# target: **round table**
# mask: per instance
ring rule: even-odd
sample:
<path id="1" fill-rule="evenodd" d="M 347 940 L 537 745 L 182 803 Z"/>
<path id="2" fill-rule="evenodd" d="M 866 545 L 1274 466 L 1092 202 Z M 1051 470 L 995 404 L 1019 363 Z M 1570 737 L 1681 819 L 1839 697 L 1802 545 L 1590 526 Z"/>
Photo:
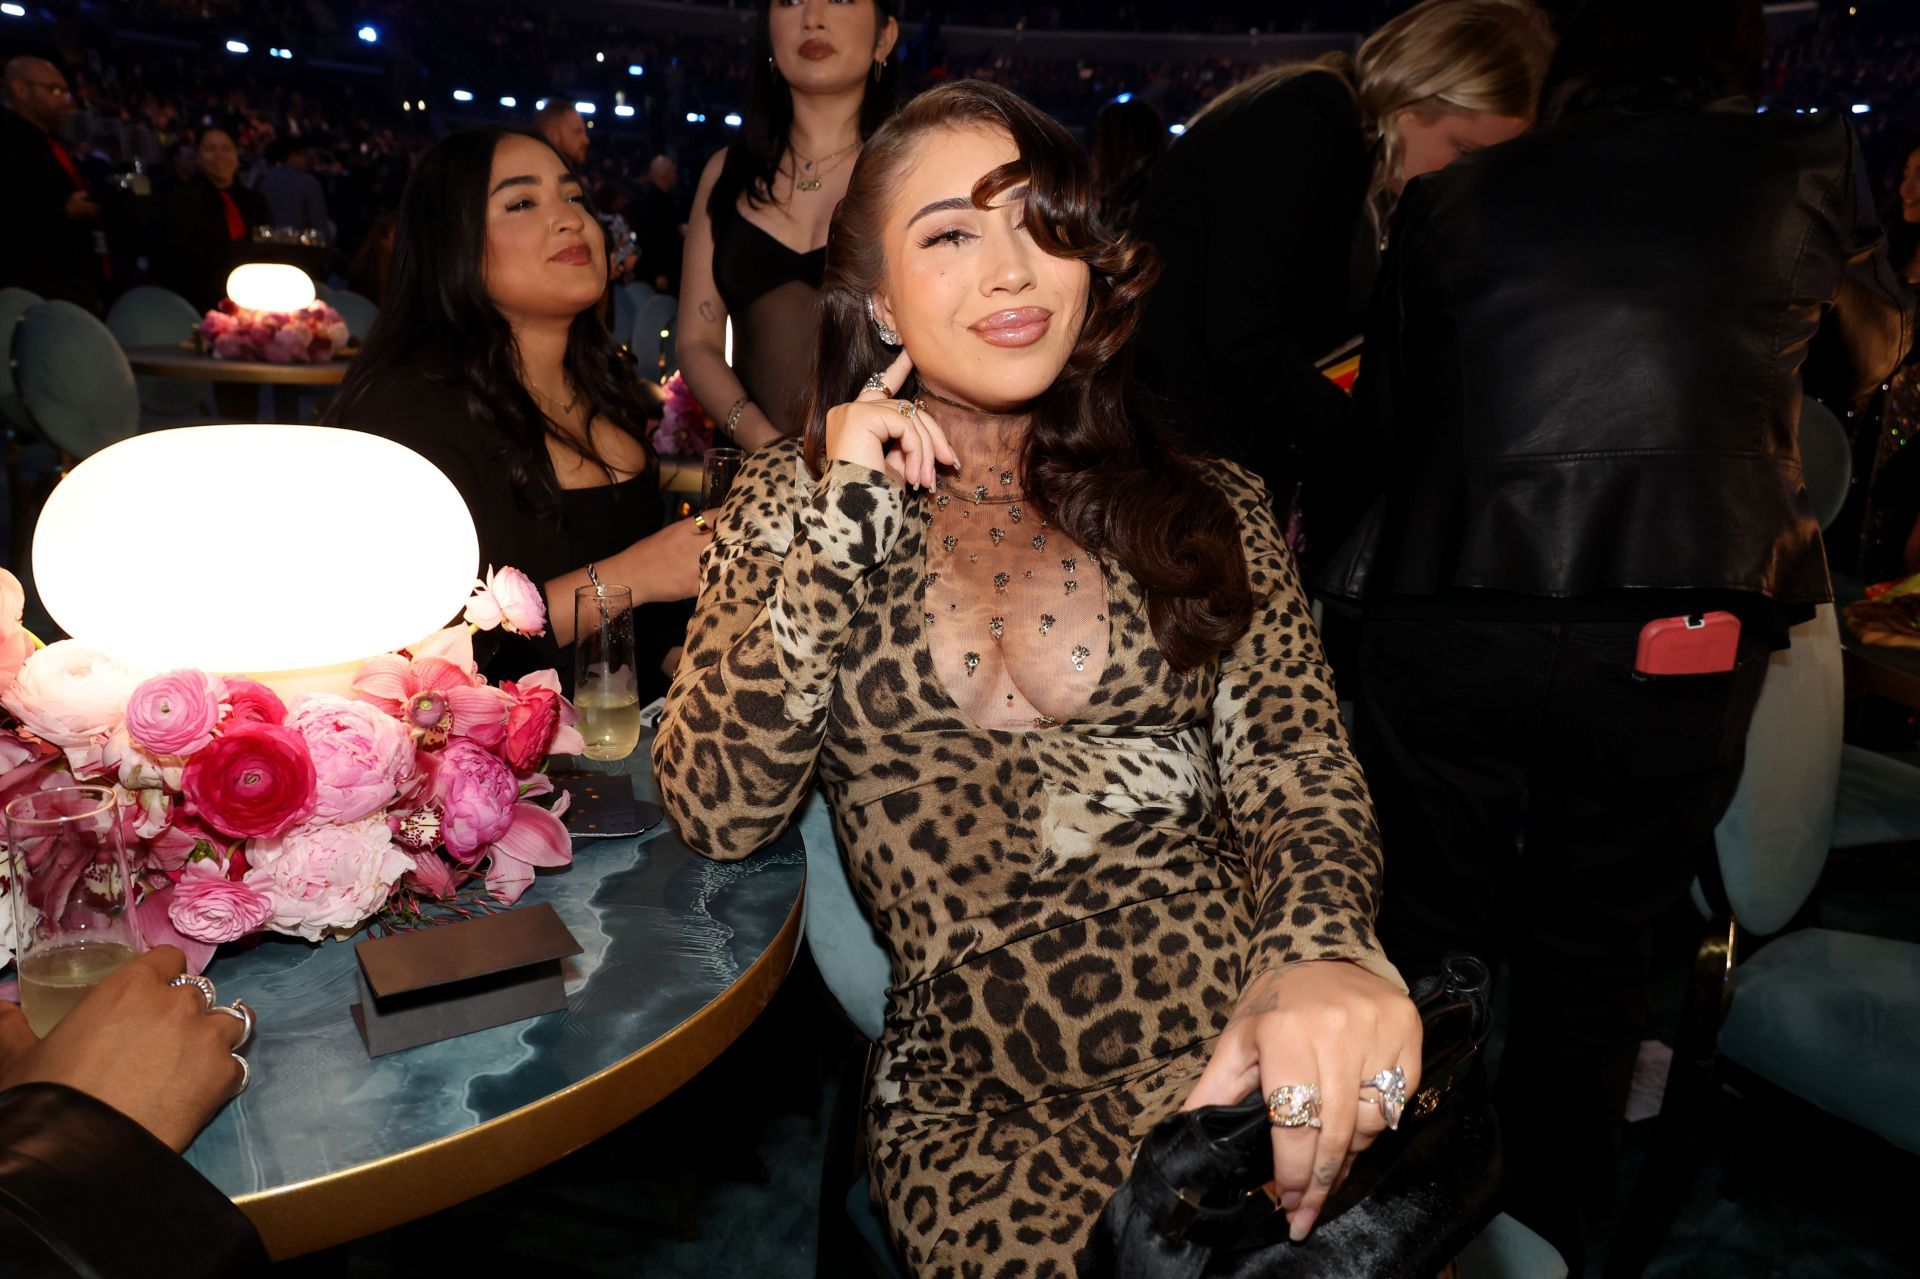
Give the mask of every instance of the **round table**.
<path id="1" fill-rule="evenodd" d="M 330 386 L 342 383 L 351 361 L 340 359 L 312 364 L 221 359 L 181 346 L 143 346 L 128 348 L 126 355 L 131 369 L 137 375 L 212 382 L 283 386 Z"/>
<path id="2" fill-rule="evenodd" d="M 687 850 L 665 822 L 636 839 L 576 841 L 573 867 L 541 875 L 522 902 L 550 902 L 585 951 L 566 962 L 567 1010 L 370 1060 L 348 1011 L 355 998 L 353 944 L 279 939 L 213 962 L 208 971 L 223 999 L 244 998 L 259 1014 L 261 1032 L 249 1050 L 254 1084 L 203 1131 L 186 1157 L 247 1213 L 276 1260 L 326 1248 L 413 1220 L 504 1185 L 606 1134 L 672 1092 L 711 1062 L 765 1007 L 791 967 L 801 928 L 805 854 L 797 829 L 738 864 L 710 862 Z M 631 760 L 636 796 L 653 798 L 645 738 Z"/>

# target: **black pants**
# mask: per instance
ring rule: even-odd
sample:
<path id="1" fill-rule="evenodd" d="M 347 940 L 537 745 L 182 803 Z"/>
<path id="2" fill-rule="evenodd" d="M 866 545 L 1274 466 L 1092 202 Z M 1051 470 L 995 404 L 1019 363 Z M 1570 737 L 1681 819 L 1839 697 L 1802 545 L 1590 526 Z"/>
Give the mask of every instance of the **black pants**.
<path id="1" fill-rule="evenodd" d="M 1646 1021 L 1645 994 L 1654 922 L 1677 903 L 1712 848 L 1712 831 L 1738 784 L 1748 726 L 1766 665 L 1766 644 L 1743 637 L 1739 665 L 1730 673 L 1659 678 L 1639 677 L 1632 670 L 1640 622 L 1529 623 L 1422 619 L 1368 621 L 1363 628 L 1356 744 L 1371 787 L 1384 840 L 1385 892 L 1379 929 L 1388 954 L 1411 979 L 1456 950 L 1510 963 L 1512 1012 L 1496 1092 L 1506 1149 L 1507 1210 L 1554 1243 L 1579 1275 L 1588 1231 L 1610 1202 L 1625 1099 Z"/>

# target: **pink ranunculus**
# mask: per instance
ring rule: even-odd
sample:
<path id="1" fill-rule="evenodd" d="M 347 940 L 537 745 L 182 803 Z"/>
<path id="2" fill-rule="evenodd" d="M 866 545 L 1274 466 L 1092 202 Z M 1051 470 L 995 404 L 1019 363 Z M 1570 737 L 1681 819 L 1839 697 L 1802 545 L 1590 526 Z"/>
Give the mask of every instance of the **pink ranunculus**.
<path id="1" fill-rule="evenodd" d="M 304 737 L 316 771 L 317 787 L 313 820 L 329 823 L 351 823 L 379 812 L 392 803 L 413 774 L 413 742 L 404 724 L 369 704 L 327 694 L 312 694 L 298 700 L 286 726 Z"/>
<path id="2" fill-rule="evenodd" d="M 90 776 L 98 772 L 101 748 L 123 721 L 126 703 L 135 681 L 123 665 L 73 640 L 58 641 L 32 654 L 22 666 L 12 687 L 0 696 L 0 704 L 13 713 L 24 730 L 65 750 L 76 775 Z"/>
<path id="3" fill-rule="evenodd" d="M 517 773 L 530 772 L 549 754 L 576 754 L 584 751 L 584 739 L 574 726 L 578 722 L 579 714 L 562 694 L 557 673 L 548 669 L 531 675 L 518 682 L 504 681 L 501 688 L 515 697 L 515 706 L 509 716 L 506 736 L 502 751 L 503 757 Z"/>
<path id="4" fill-rule="evenodd" d="M 384 819 L 372 818 L 348 824 L 308 826 L 276 839 L 254 841 L 247 847 L 251 865 L 241 883 L 270 897 L 273 910 L 267 926 L 315 942 L 330 933 L 348 935 L 383 906 L 400 878 L 414 867 L 412 859 L 392 842 L 391 832 Z"/>
<path id="5" fill-rule="evenodd" d="M 246 723 L 285 724 L 287 711 L 284 704 L 273 690 L 253 680 L 237 676 L 228 676 L 224 678 L 230 710 L 222 724 L 223 730 L 230 730 Z"/>
<path id="6" fill-rule="evenodd" d="M 547 618 L 546 606 L 542 591 L 521 570 L 504 566 L 498 569 L 490 568 L 485 580 L 476 582 L 474 592 L 465 612 L 465 621 L 483 630 L 501 627 L 513 634 L 536 637 L 545 633 Z"/>
<path id="7" fill-rule="evenodd" d="M 135 687 L 126 708 L 126 730 L 134 742 L 155 756 L 189 756 L 212 741 L 215 728 L 222 716 L 224 688 L 222 681 L 196 669 L 182 669 L 149 678 Z"/>
<path id="8" fill-rule="evenodd" d="M 517 901 L 534 879 L 534 868 L 566 866 L 571 862 L 571 840 L 559 815 L 565 803 L 550 811 L 535 804 L 522 802 L 515 805 L 508 830 L 488 849 L 489 859 L 486 880 L 491 895 L 509 905 Z"/>
<path id="9" fill-rule="evenodd" d="M 186 936 L 172 922 L 169 910 L 176 887 L 170 883 L 158 891 L 148 891 L 136 906 L 136 915 L 143 941 L 148 948 L 171 944 L 184 953 L 186 972 L 198 974 L 203 971 L 212 958 L 216 948 L 215 944 Z"/>
<path id="10" fill-rule="evenodd" d="M 20 669 L 34 650 L 32 638 L 23 630 L 24 589 L 16 577 L 4 568 L 0 568 L 0 695 L 15 682 Z"/>
<path id="11" fill-rule="evenodd" d="M 192 812 L 218 831 L 241 839 L 278 837 L 312 814 L 316 798 L 317 778 L 305 737 L 284 726 L 248 724 L 221 735 L 216 741 L 191 757 L 183 773 L 182 790 Z"/>
<path id="12" fill-rule="evenodd" d="M 169 919 L 180 933 L 196 940 L 215 944 L 234 941 L 264 927 L 274 912 L 274 898 L 255 885 L 231 881 L 216 861 L 200 861 L 189 864 L 176 882 L 167 905 Z"/>
<path id="13" fill-rule="evenodd" d="M 468 862 L 485 846 L 500 838 L 512 824 L 518 788 L 512 773 L 500 759 L 472 740 L 456 738 L 440 753 L 434 780 L 433 798 L 442 815 L 442 839 L 449 853 Z"/>

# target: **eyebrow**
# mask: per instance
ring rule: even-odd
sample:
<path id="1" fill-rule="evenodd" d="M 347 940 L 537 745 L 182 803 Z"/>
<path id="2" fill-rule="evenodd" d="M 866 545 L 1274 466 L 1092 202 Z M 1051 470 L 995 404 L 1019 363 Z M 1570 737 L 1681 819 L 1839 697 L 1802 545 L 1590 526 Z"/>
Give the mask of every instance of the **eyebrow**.
<path id="1" fill-rule="evenodd" d="M 930 203 L 918 210 L 909 220 L 907 224 L 908 228 L 924 217 L 941 212 L 973 209 L 977 207 L 970 196 L 956 196 Z M 1003 194 L 1003 203 L 1023 201 L 1027 197 L 1028 187 L 1022 186 Z"/>
<path id="2" fill-rule="evenodd" d="M 518 175 L 503 179 L 489 191 L 489 196 L 511 186 L 529 185 L 534 186 L 540 185 L 541 179 L 534 175 Z M 584 185 L 579 176 L 569 171 L 561 175 L 556 181 L 561 184 L 571 183 L 577 186 Z"/>

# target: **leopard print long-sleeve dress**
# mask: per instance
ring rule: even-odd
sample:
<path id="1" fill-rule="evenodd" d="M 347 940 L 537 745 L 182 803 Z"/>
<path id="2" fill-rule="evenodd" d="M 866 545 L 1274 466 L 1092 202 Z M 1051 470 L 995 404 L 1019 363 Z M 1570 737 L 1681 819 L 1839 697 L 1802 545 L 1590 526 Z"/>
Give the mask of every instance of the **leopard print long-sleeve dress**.
<path id="1" fill-rule="evenodd" d="M 935 670 L 924 606 L 932 500 L 862 466 L 836 462 L 816 483 L 791 442 L 753 454 L 737 480 L 704 563 L 704 585 L 653 755 L 661 793 L 689 845 L 715 859 L 743 858 L 780 831 L 817 777 L 828 798 L 856 892 L 891 952 L 892 984 L 870 1097 L 872 1184 L 901 1257 L 921 1276 L 1064 1276 L 1143 1135 L 1190 1093 L 1246 979 L 1266 967 L 1306 959 L 1351 959 L 1399 983 L 1372 934 L 1381 865 L 1370 800 L 1342 729 L 1297 575 L 1257 480 L 1225 463 L 1214 472 L 1238 513 L 1257 610 L 1249 633 L 1214 665 L 1175 671 L 1155 646 L 1140 588 L 1119 566 L 1107 565 L 1110 650 L 1084 714 L 1044 730 L 982 730 L 964 718 Z"/>

